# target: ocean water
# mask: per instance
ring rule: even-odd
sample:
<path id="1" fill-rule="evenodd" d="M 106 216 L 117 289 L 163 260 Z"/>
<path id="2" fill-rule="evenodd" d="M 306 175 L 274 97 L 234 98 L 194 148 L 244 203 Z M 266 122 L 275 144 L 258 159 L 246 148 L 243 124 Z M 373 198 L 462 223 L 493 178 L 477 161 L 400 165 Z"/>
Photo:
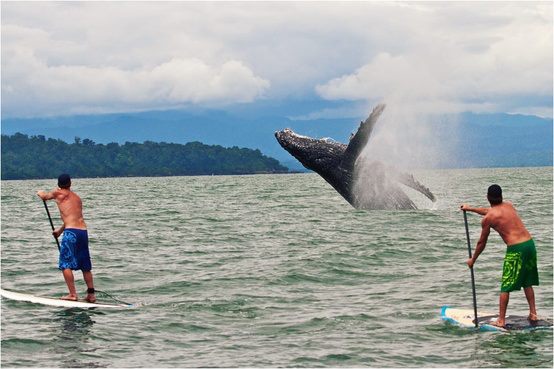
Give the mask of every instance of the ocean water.
<path id="1" fill-rule="evenodd" d="M 477 332 L 445 324 L 440 318 L 441 305 L 473 308 L 463 216 L 458 209 L 462 202 L 486 206 L 485 189 L 493 182 L 503 186 L 505 199 L 513 201 L 537 243 L 541 285 L 535 289 L 539 315 L 553 318 L 553 194 L 552 167 L 419 171 L 414 176 L 430 188 L 439 199 L 434 205 L 421 195 L 410 192 L 420 211 L 356 211 L 316 174 L 150 178 L 74 179 L 73 190 L 82 196 L 88 229 L 96 288 L 140 307 L 118 311 L 57 308 L 1 299 L 1 366 L 6 367 L 519 367 L 553 367 L 553 335 L 551 330 L 522 333 Z M 55 187 L 55 180 L 1 182 L 1 288 L 45 296 L 60 296 L 67 291 L 57 264 L 57 251 L 42 202 L 35 194 L 37 190 Z M 498 234 L 492 232 L 487 247 L 475 266 L 478 308 L 496 312 L 504 247 Z M 508 313 L 528 314 L 523 292 L 512 292 Z M 468 214 L 473 247 L 480 233 L 480 216 Z M 78 292 L 86 289 L 80 273 L 75 274 Z M 51 212 L 59 224 L 58 212 L 51 202 Z"/>

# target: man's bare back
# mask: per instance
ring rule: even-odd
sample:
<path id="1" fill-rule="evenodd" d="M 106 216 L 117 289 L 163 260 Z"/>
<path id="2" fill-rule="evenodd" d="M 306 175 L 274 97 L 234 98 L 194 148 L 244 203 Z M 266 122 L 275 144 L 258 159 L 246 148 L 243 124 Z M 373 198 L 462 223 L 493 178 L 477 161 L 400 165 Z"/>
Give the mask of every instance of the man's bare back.
<path id="1" fill-rule="evenodd" d="M 54 199 L 56 202 L 60 212 L 60 215 L 64 224 L 63 227 L 66 228 L 82 229 L 83 230 L 87 229 L 82 212 L 82 202 L 80 196 L 68 189 L 58 188 L 50 192 L 40 191 L 37 194 L 44 200 L 49 200 Z"/>
<path id="2" fill-rule="evenodd" d="M 59 189 L 59 196 L 55 198 L 63 221 L 66 228 L 86 229 L 86 225 L 83 217 L 82 210 L 82 202 L 79 196 L 73 192 L 67 189 Z"/>
<path id="3" fill-rule="evenodd" d="M 518 244 L 530 240 L 531 236 L 522 221 L 513 205 L 510 203 L 505 201 L 500 204 L 491 207 L 486 214 L 482 221 L 483 226 L 489 226 L 499 233 L 501 237 L 508 246 Z"/>

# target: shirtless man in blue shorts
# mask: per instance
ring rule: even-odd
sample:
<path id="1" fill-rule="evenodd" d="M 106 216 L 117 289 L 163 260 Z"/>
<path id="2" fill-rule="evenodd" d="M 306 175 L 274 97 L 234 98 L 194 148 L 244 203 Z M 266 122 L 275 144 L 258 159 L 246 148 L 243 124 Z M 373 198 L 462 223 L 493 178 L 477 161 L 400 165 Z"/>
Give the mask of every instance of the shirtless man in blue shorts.
<path id="1" fill-rule="evenodd" d="M 71 180 L 69 174 L 61 174 L 58 179 L 58 187 L 50 192 L 38 191 L 37 194 L 43 201 L 55 199 L 63 222 L 62 226 L 53 231 L 53 235 L 57 238 L 63 233 L 63 238 L 60 246 L 59 267 L 62 272 L 69 291 L 68 295 L 62 297 L 61 299 L 67 300 L 78 301 L 74 280 L 73 270 L 81 270 L 87 287 L 87 294 L 86 301 L 91 302 L 95 302 L 96 300 L 93 282 L 92 268 L 88 246 L 88 234 L 82 211 L 82 202 L 80 197 L 75 193 L 70 190 L 71 184 Z"/>
<path id="2" fill-rule="evenodd" d="M 499 317 L 494 325 L 502 327 L 505 325 L 505 318 L 510 292 L 523 288 L 529 307 L 529 319 L 532 323 L 538 320 L 535 304 L 533 285 L 539 285 L 536 251 L 534 241 L 511 203 L 503 201 L 501 187 L 495 184 L 488 188 L 487 198 L 491 206 L 490 208 L 474 208 L 465 204 L 461 206 L 461 210 L 471 211 L 484 216 L 482 220 L 482 228 L 481 235 L 472 258 L 467 260 L 468 267 L 472 268 L 478 257 L 485 248 L 491 228 L 497 231 L 507 246 L 504 262 L 499 303 Z"/>

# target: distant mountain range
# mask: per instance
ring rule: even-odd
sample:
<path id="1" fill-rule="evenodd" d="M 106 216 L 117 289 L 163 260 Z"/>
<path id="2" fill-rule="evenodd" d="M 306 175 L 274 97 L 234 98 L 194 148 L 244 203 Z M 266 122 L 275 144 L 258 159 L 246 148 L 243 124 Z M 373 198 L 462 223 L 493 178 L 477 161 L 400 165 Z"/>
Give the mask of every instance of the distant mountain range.
<path id="1" fill-rule="evenodd" d="M 153 111 L 143 112 L 39 118 L 6 118 L 1 121 L 2 134 L 13 134 L 18 132 L 30 135 L 42 135 L 72 143 L 76 137 L 92 140 L 97 143 L 116 143 L 153 141 L 184 144 L 188 142 L 198 141 L 208 145 L 235 146 L 260 150 L 263 154 L 275 158 L 291 170 L 303 170 L 302 166 L 276 143 L 274 132 L 288 127 L 300 134 L 318 138 L 327 137 L 346 143 L 351 133 L 356 131 L 362 118 L 352 118 L 299 120 L 289 118 L 322 107 L 315 103 L 307 107 L 294 109 L 284 114 L 282 106 L 248 106 L 225 110 L 210 109 Z M 455 127 L 445 123 L 429 123 L 434 139 L 455 141 L 458 148 L 456 153 L 436 163 L 432 167 L 496 167 L 519 166 L 551 166 L 553 153 L 553 120 L 532 116 L 501 114 L 482 114 L 464 113 L 459 116 Z"/>

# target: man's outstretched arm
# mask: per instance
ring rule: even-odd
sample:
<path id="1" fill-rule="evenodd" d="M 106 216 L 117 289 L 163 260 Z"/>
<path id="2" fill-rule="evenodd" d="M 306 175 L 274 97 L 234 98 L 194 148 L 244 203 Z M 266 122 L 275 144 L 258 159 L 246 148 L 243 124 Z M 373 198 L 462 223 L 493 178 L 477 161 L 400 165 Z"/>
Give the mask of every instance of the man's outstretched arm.
<path id="1" fill-rule="evenodd" d="M 476 208 L 472 207 L 467 204 L 463 204 L 460 208 L 464 211 L 469 211 L 474 212 L 480 215 L 487 215 L 488 212 L 490 208 Z"/>
<path id="2" fill-rule="evenodd" d="M 41 190 L 37 192 L 37 194 L 43 201 L 55 199 L 57 194 L 57 190 L 55 190 L 48 192 Z"/>

